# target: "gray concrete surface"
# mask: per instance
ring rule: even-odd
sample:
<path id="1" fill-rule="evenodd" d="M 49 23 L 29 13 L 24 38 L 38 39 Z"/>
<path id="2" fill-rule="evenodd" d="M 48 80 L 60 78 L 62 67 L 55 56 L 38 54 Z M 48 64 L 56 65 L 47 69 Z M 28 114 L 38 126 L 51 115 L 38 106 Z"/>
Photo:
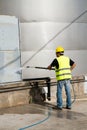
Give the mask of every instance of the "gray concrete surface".
<path id="1" fill-rule="evenodd" d="M 18 107 L 4 108 L 0 109 L 0 130 L 87 130 L 87 101 L 75 101 L 72 106 L 72 108 L 71 110 L 63 109 L 62 111 L 60 110 L 56 110 L 52 108 L 53 104 L 52 102 L 45 103 L 41 104 L 33 104 L 17 106 Z"/>

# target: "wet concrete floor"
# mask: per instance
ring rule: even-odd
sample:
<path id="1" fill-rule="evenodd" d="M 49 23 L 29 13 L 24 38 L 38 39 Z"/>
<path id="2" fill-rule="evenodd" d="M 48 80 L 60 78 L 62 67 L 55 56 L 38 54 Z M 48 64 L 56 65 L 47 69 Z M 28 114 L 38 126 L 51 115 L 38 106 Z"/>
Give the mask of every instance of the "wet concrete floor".
<path id="1" fill-rule="evenodd" d="M 72 105 L 72 109 L 70 110 L 65 109 L 65 108 L 61 111 L 62 110 L 57 110 L 52 108 L 53 104 L 53 103 L 48 102 L 50 103 L 36 104 L 31 104 L 20 106 L 13 107 L 9 108 L 0 109 L 0 130 L 87 130 L 87 101 L 77 101 Z"/>

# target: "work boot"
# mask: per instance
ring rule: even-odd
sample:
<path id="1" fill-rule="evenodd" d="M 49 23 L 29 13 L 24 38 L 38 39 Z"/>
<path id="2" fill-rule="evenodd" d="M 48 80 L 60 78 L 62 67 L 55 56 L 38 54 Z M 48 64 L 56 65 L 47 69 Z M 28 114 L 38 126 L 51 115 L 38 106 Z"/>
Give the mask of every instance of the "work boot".
<path id="1" fill-rule="evenodd" d="M 66 109 L 71 109 L 71 105 L 70 107 L 68 106 L 66 106 Z"/>
<path id="2" fill-rule="evenodd" d="M 60 110 L 62 110 L 62 108 L 57 106 L 54 106 L 53 109 Z"/>

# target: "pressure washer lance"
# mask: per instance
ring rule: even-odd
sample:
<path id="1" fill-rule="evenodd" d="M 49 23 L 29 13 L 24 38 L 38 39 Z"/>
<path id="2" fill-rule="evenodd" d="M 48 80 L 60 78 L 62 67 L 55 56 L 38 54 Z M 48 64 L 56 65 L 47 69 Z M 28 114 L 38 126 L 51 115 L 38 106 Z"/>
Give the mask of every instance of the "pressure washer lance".
<path id="1" fill-rule="evenodd" d="M 46 67 L 38 67 L 30 66 L 26 66 L 26 68 L 31 68 L 42 69 L 47 69 L 48 71 L 48 68 Z M 55 70 L 53 67 L 51 70 Z"/>
<path id="2" fill-rule="evenodd" d="M 48 68 L 47 67 L 43 67 L 31 66 L 27 66 L 25 67 L 21 67 L 17 70 L 15 71 L 17 74 L 21 74 L 21 72 L 23 69 L 32 68 L 39 69 L 43 69 L 48 70 Z M 56 70 L 53 68 L 51 68 L 51 70 Z"/>

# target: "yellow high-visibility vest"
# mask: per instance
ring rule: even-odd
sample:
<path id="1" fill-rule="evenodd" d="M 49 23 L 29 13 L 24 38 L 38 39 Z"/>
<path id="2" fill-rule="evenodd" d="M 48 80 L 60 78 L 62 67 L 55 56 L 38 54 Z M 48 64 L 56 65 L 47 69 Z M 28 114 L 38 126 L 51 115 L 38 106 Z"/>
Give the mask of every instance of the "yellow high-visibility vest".
<path id="1" fill-rule="evenodd" d="M 59 68 L 57 68 L 59 69 L 55 68 L 56 75 L 56 79 L 59 80 L 57 81 L 67 79 L 71 79 L 71 75 L 70 64 L 70 59 L 68 57 L 64 56 L 59 56 L 61 57 L 57 57 L 58 65 L 59 63 Z"/>

